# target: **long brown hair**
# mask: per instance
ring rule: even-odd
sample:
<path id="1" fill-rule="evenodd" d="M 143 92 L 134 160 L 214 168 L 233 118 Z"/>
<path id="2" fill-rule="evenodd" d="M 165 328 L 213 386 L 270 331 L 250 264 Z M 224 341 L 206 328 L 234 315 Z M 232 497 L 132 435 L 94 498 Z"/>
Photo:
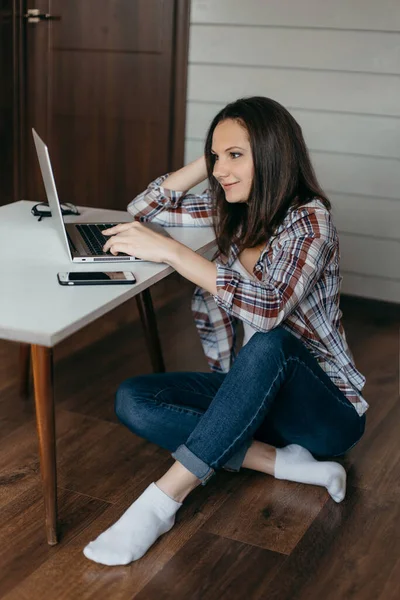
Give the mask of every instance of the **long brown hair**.
<path id="1" fill-rule="evenodd" d="M 229 104 L 216 115 L 209 128 L 205 144 L 205 155 L 211 194 L 216 204 L 214 227 L 219 252 L 227 256 L 232 243 L 238 244 L 239 251 L 267 242 L 282 222 L 289 209 L 301 206 L 317 196 L 330 212 L 331 206 L 317 180 L 302 133 L 301 127 L 287 110 L 277 102 L 269 98 L 256 96 L 237 100 Z M 254 175 L 249 197 L 247 203 L 227 203 L 222 187 L 213 176 L 215 157 L 211 152 L 213 134 L 217 124 L 228 119 L 234 119 L 246 129 L 249 137 L 254 167 Z"/>

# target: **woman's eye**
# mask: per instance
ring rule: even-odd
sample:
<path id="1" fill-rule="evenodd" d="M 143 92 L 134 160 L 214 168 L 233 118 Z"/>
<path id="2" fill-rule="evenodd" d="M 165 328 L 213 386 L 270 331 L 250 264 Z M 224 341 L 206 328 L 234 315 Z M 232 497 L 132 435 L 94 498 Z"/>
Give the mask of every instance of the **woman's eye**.
<path id="1" fill-rule="evenodd" d="M 229 152 L 230 156 L 235 159 L 241 156 L 242 156 L 242 154 L 238 152 Z M 212 154 L 213 159 L 216 161 L 218 160 L 218 156 L 214 154 Z"/>

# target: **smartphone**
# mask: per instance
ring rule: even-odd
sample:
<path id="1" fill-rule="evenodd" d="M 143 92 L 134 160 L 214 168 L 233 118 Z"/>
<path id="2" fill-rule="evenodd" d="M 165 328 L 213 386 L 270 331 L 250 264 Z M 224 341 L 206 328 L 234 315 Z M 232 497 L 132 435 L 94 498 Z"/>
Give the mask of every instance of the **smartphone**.
<path id="1" fill-rule="evenodd" d="M 133 273 L 125 271 L 109 272 L 91 272 L 87 271 L 85 272 L 66 272 L 57 274 L 59 284 L 64 286 L 83 285 L 104 285 L 127 284 L 132 284 L 136 283 L 136 279 Z"/>

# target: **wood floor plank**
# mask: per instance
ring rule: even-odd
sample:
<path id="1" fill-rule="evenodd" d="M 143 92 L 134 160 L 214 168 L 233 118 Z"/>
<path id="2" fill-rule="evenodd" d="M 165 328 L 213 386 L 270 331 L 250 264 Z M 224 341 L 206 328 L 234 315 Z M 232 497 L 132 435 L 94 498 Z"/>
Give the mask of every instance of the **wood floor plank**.
<path id="1" fill-rule="evenodd" d="M 0 346 L 0 397 L 1 397 L 5 389 L 16 385 L 17 383 L 19 372 L 18 368 L 19 348 L 19 344 L 11 342 L 7 342 L 1 341 Z M 16 369 L 10 369 L 10 365 L 15 365 Z"/>
<path id="2" fill-rule="evenodd" d="M 384 499 L 398 499 L 400 495 L 400 452 L 399 435 L 400 413 L 400 397 L 397 402 L 382 421 L 371 432 L 367 431 L 362 441 L 349 454 L 346 459 L 346 464 L 352 467 L 350 482 L 365 490 L 374 490 Z"/>
<path id="3" fill-rule="evenodd" d="M 0 439 L 0 507 L 5 505 L 35 484 L 40 484 L 40 475 L 38 449 L 38 443 L 35 423 L 31 418 L 28 422 L 15 429 L 8 435 Z"/>
<path id="4" fill-rule="evenodd" d="M 343 311 L 343 323 L 345 328 L 347 340 L 356 360 L 356 365 L 366 378 L 366 385 L 363 391 L 368 395 L 370 385 L 385 384 L 392 379 L 399 383 L 399 377 L 400 309 L 392 305 L 388 307 L 383 303 L 375 303 L 365 302 L 358 299 L 343 297 L 341 303 Z M 396 396 L 400 393 L 398 384 L 396 388 Z M 381 398 L 376 399 L 381 403 Z"/>
<path id="5" fill-rule="evenodd" d="M 12 385 L 1 390 L 0 395 L 0 439 L 1 439 L 28 421 L 34 421 L 35 415 L 34 403 L 29 399 L 21 398 L 16 385 L 12 383 Z"/>
<path id="6" fill-rule="evenodd" d="M 398 600 L 400 597 L 400 557 L 399 557 L 395 566 L 388 577 L 384 586 L 379 596 L 378 600 Z"/>
<path id="7" fill-rule="evenodd" d="M 99 340 L 92 346 L 90 354 L 85 348 L 56 363 L 55 374 L 55 394 L 57 407 L 111 421 L 118 422 L 114 412 L 114 402 L 116 390 L 121 382 L 128 377 L 151 372 L 151 366 L 142 331 L 139 323 L 133 323 L 126 326 L 123 331 L 118 331 L 111 334 L 107 338 Z M 93 356 L 101 357 L 101 368 L 99 362 Z M 134 340 L 134 344 L 130 344 L 130 340 Z"/>
<path id="8" fill-rule="evenodd" d="M 59 487 L 63 533 L 60 545 L 50 549 L 45 541 L 41 487 L 33 399 L 23 402 L 17 395 L 18 345 L 0 341 L 0 531 L 8 538 L 1 551 L 9 567 L 0 570 L 7 589 L 0 589 L 0 600 L 24 600 L 129 599 L 137 595 L 142 599 L 157 596 L 184 598 L 201 597 L 210 600 L 228 595 L 233 598 L 263 598 L 277 600 L 397 600 L 400 596 L 399 510 L 398 506 L 400 463 L 398 436 L 400 421 L 399 382 L 399 339 L 400 311 L 382 304 L 343 297 L 342 304 L 346 334 L 358 368 L 368 378 L 364 393 L 369 404 L 366 434 L 342 462 L 347 467 L 349 486 L 345 502 L 337 506 L 322 488 L 280 481 L 245 469 L 238 474 L 222 472 L 189 495 L 177 516 L 176 525 L 140 560 L 127 567 L 107 568 L 88 561 L 82 553 L 83 547 L 116 520 L 149 483 L 158 479 L 173 461 L 168 452 L 134 436 L 116 420 L 113 407 L 116 388 L 124 378 L 152 371 L 135 304 L 126 304 L 63 342 L 55 350 L 55 373 Z M 161 282 L 153 295 L 167 370 L 208 370 L 191 314 L 190 303 L 193 285 L 182 279 Z"/>
<path id="9" fill-rule="evenodd" d="M 189 598 L 193 600 L 215 599 L 222 600 L 241 600 L 245 598 L 256 600 L 263 597 L 268 588 L 269 583 L 276 574 L 285 557 L 280 554 L 214 535 L 201 530 L 196 533 L 166 565 L 142 590 L 139 594 L 135 595 L 135 600 L 185 600 Z"/>
<path id="10" fill-rule="evenodd" d="M 123 512 L 121 506 L 111 505 L 99 516 L 95 523 L 91 523 L 82 534 L 76 536 L 56 554 L 44 563 L 2 600 L 33 600 L 49 597 L 59 600 L 85 600 L 95 598 L 113 598 L 113 600 L 129 600 L 144 587 L 187 542 L 213 513 L 234 493 L 238 479 L 244 479 L 246 475 L 233 475 L 229 473 L 222 473 L 220 478 L 209 482 L 206 487 L 197 488 L 179 512 L 174 528 L 158 540 L 144 557 L 128 566 L 108 567 L 88 561 L 82 553 L 84 546 L 116 521 Z M 151 473 L 137 485 L 137 494 L 141 493 L 151 482 L 158 473 Z M 160 465 L 159 474 L 163 471 Z"/>
<path id="11" fill-rule="evenodd" d="M 134 478 L 160 464 L 164 465 L 170 456 L 168 452 L 132 434 L 123 426 L 78 414 L 56 410 L 58 485 L 112 503 L 116 503 L 134 491 Z M 37 436 L 34 422 L 30 421 L 0 441 L 0 506 L 6 504 L 40 480 L 40 473 Z"/>
<path id="12" fill-rule="evenodd" d="M 210 533 L 284 554 L 289 554 L 299 541 L 327 501 L 328 495 L 325 489 L 314 486 L 308 486 L 291 482 L 276 480 L 270 476 L 258 473 L 250 472 L 248 478 L 243 485 L 237 488 L 235 494 L 205 524 L 203 529 Z"/>
<path id="13" fill-rule="evenodd" d="M 0 592 L 1 598 L 15 588 L 20 582 L 25 580 L 42 565 L 53 558 L 77 535 L 84 530 L 102 514 L 107 507 L 107 503 L 81 495 L 75 493 L 68 490 L 59 489 L 58 497 L 59 515 L 59 544 L 52 547 L 48 545 L 44 533 L 44 509 L 41 485 L 37 484 L 0 509 L 0 522 L 2 526 L 0 532 Z M 31 599 L 37 598 L 35 590 L 31 589 Z"/>
<path id="14" fill-rule="evenodd" d="M 378 493 L 350 488 L 345 501 L 338 505 L 333 502 L 327 502 L 325 506 L 298 545 L 287 559 L 270 585 L 266 597 L 270 600 L 333 600 L 343 599 L 365 600 L 388 599 L 382 594 L 400 555 L 400 538 L 399 534 L 400 504 L 396 500 L 386 501 L 380 498 Z"/>
<path id="15" fill-rule="evenodd" d="M 372 317 L 360 330 L 356 340 L 353 344 L 359 357 L 357 364 L 367 378 L 364 394 L 370 406 L 366 414 L 366 430 L 362 439 L 351 451 L 342 462 L 348 472 L 349 484 L 367 489 L 375 486 L 377 479 L 381 480 L 381 474 L 394 468 L 394 473 L 398 472 L 398 454 L 397 447 L 400 397 L 399 382 L 399 328 L 382 317 Z M 395 493 L 397 486 L 387 482 L 391 480 L 386 477 L 386 486 L 381 485 L 381 490 L 386 487 L 388 494 Z M 374 324 L 374 320 L 383 321 L 382 325 Z M 357 323 L 356 318 L 353 323 Z"/>
<path id="16" fill-rule="evenodd" d="M 56 415 L 57 433 L 58 482 L 61 486 L 114 504 L 120 502 L 126 495 L 130 496 L 134 493 L 136 481 L 160 465 L 164 465 L 170 456 L 166 451 L 136 436 L 123 426 L 71 412 L 58 410 Z"/>

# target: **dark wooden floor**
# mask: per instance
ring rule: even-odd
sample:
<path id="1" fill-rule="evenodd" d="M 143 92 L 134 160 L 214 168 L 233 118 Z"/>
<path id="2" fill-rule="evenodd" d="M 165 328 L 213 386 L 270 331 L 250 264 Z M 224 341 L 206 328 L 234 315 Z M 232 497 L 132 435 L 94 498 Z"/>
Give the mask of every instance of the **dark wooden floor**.
<path id="1" fill-rule="evenodd" d="M 172 531 L 162 537 L 142 559 L 126 567 L 106 567 L 89 562 L 81 552 L 84 546 L 118 518 L 129 504 L 173 462 L 168 452 L 136 437 L 119 424 L 113 412 L 113 396 L 118 383 L 128 376 L 151 371 L 135 304 L 124 305 L 55 348 L 55 382 L 61 539 L 55 548 L 46 544 L 33 404 L 32 399 L 20 400 L 17 391 L 18 345 L 0 341 L 0 597 L 14 600 L 141 599 L 214 599 L 322 600 L 398 600 L 400 596 L 400 492 L 399 309 L 388 305 L 343 297 L 344 326 L 359 369 L 367 376 L 365 395 L 370 404 L 365 436 L 344 461 L 349 473 L 347 498 L 337 506 L 321 488 L 276 480 L 269 476 L 243 469 L 239 474 L 222 472 L 188 496 Z M 175 275 L 153 288 L 167 370 L 208 370 L 190 312 L 191 285 Z"/>

